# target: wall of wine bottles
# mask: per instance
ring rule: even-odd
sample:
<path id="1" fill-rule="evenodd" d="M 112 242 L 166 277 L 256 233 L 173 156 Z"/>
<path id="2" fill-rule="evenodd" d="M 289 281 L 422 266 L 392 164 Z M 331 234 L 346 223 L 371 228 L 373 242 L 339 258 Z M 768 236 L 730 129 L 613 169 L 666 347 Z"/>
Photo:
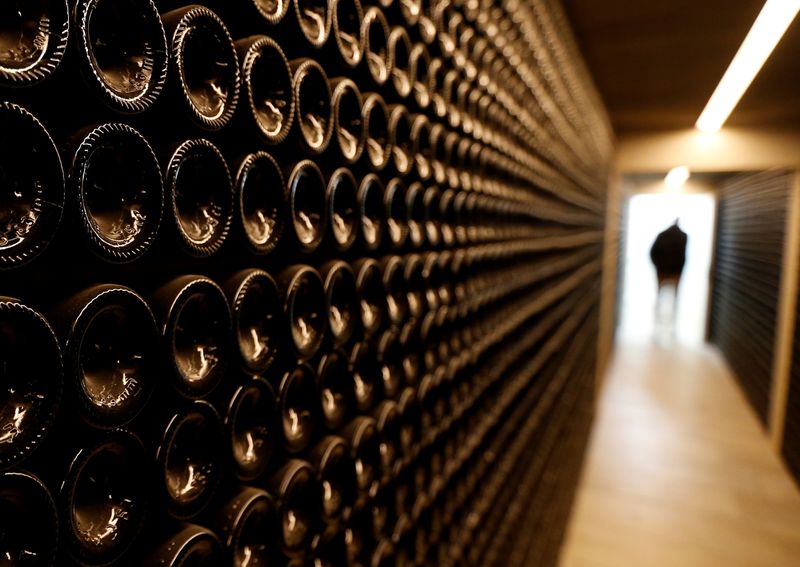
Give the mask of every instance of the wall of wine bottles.
<path id="1" fill-rule="evenodd" d="M 768 421 L 771 396 L 778 302 L 780 294 L 786 219 L 792 175 L 785 171 L 776 170 L 761 173 L 740 175 L 724 183 L 720 190 L 715 262 L 710 323 L 710 339 L 719 347 L 731 366 L 749 401 L 766 428 Z"/>
<path id="2" fill-rule="evenodd" d="M 593 406 L 605 191 L 612 139 L 605 113 L 583 66 L 558 2 L 550 0 L 216 0 L 190 5 L 174 0 L 7 0 L 0 7 L 0 561 L 14 565 L 380 566 L 387 565 L 555 565 L 579 470 Z"/>

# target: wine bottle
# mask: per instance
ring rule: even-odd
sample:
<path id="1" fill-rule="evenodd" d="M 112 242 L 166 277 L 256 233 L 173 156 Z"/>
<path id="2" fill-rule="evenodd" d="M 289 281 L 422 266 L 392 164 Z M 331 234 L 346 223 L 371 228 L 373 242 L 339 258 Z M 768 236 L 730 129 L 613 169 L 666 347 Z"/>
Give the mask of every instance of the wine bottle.
<path id="1" fill-rule="evenodd" d="M 365 142 L 365 124 L 361 116 L 362 100 L 361 95 L 355 83 L 347 78 L 339 77 L 332 80 L 332 97 L 331 101 L 334 133 L 332 139 L 338 149 L 338 155 L 345 164 L 353 164 L 359 159 L 363 151 Z"/>
<path id="2" fill-rule="evenodd" d="M 236 389 L 229 402 L 224 422 L 231 440 L 231 445 L 234 468 L 234 472 L 239 480 L 249 482 L 261 477 L 271 464 L 277 449 L 279 433 L 277 399 L 268 382 L 258 377 L 247 380 Z"/>
<path id="3" fill-rule="evenodd" d="M 212 498 L 222 477 L 225 465 L 226 447 L 223 425 L 219 415 L 212 405 L 204 401 L 194 401 L 181 408 L 169 419 L 156 452 L 157 472 L 156 482 L 165 508 L 173 518 L 186 519 L 195 516 L 205 508 Z"/>
<path id="4" fill-rule="evenodd" d="M 374 352 L 370 347 L 369 343 L 362 342 L 355 345 L 350 352 L 349 359 L 350 371 L 357 411 L 362 412 L 368 412 L 379 396 L 379 391 L 381 378 L 380 371 Z"/>
<path id="5" fill-rule="evenodd" d="M 369 499 L 377 490 L 381 464 L 379 441 L 374 418 L 362 415 L 355 418 L 344 427 L 342 433 L 347 442 L 355 467 L 358 490 L 357 508 Z"/>
<path id="6" fill-rule="evenodd" d="M 238 105 L 240 77 L 238 56 L 232 39 L 223 21 L 211 9 L 198 5 L 190 5 L 167 13 L 162 16 L 170 48 L 171 72 L 176 97 L 194 124 L 206 130 L 219 130 L 229 123 Z"/>
<path id="7" fill-rule="evenodd" d="M 59 407 L 64 379 L 61 353 L 56 336 L 48 323 L 42 315 L 15 299 L 0 296 L 0 374 L 2 386 L 0 400 L 0 469 L 5 469 L 23 461 L 38 447 L 49 433 Z"/>
<path id="8" fill-rule="evenodd" d="M 60 158 L 54 142 L 47 130 L 35 116 L 20 106 L 7 102 L 0 102 L 0 184 L 5 188 L 0 199 L 0 270 L 17 267 L 32 260 L 42 253 L 54 236 L 60 223 L 65 201 L 64 174 Z"/>
<path id="9" fill-rule="evenodd" d="M 384 195 L 384 203 L 388 240 L 392 249 L 397 250 L 402 248 L 407 240 L 409 228 L 409 218 L 406 201 L 407 189 L 405 185 L 400 178 L 393 178 L 388 182 Z"/>
<path id="10" fill-rule="evenodd" d="M 423 273 L 423 264 L 422 259 L 417 253 L 404 257 L 404 277 L 406 284 L 407 303 L 411 319 L 421 319 L 424 315 L 427 308 L 425 293 L 426 285 Z"/>
<path id="11" fill-rule="evenodd" d="M 239 113 L 244 116 L 250 128 L 254 127 L 263 142 L 269 145 L 281 144 L 289 134 L 293 122 L 295 102 L 292 89 L 292 73 L 287 59 L 279 44 L 274 40 L 264 35 L 254 35 L 235 42 L 242 75 Z"/>
<path id="12" fill-rule="evenodd" d="M 398 398 L 397 407 L 400 416 L 399 437 L 399 449 L 403 466 L 408 466 L 416 456 L 419 439 L 419 408 L 417 404 L 416 388 L 412 386 L 407 386 L 400 394 Z"/>
<path id="13" fill-rule="evenodd" d="M 388 45 L 388 39 L 390 32 L 388 24 L 382 11 L 377 6 L 371 6 L 366 9 L 361 25 L 361 34 L 364 45 L 364 57 L 369 75 L 374 84 L 381 86 L 389 80 L 392 71 Z"/>
<path id="14" fill-rule="evenodd" d="M 347 565 L 369 565 L 372 548 L 374 544 L 372 538 L 372 525 L 371 510 L 366 503 L 360 503 L 353 511 L 344 527 L 344 538 L 346 543 Z"/>
<path id="15" fill-rule="evenodd" d="M 175 227 L 181 247 L 194 257 L 207 257 L 218 251 L 224 243 L 229 232 L 233 214 L 233 191 L 230 173 L 223 155 L 213 143 L 205 139 L 197 138 L 180 143 L 169 158 L 165 176 L 165 190 L 169 198 L 172 223 Z"/>
<path id="16" fill-rule="evenodd" d="M 222 544 L 217 536 L 211 531 L 206 528 L 193 524 L 186 523 L 179 526 L 175 532 L 155 546 L 141 564 L 148 565 L 171 567 L 217 567 L 225 564 L 226 557 Z"/>
<path id="17" fill-rule="evenodd" d="M 280 542 L 284 554 L 290 557 L 296 557 L 302 554 L 310 545 L 317 531 L 320 514 L 319 486 L 312 468 L 307 462 L 299 459 L 289 459 L 271 478 L 269 485 L 278 507 Z"/>
<path id="18" fill-rule="evenodd" d="M 379 440 L 379 449 L 381 458 L 379 478 L 381 486 L 387 486 L 397 474 L 400 464 L 400 417 L 397 404 L 391 400 L 384 400 L 375 409 L 373 415 L 376 425 L 376 429 Z"/>
<path id="19" fill-rule="evenodd" d="M 382 97 L 376 93 L 366 93 L 363 97 L 363 104 L 361 112 L 365 131 L 365 149 L 364 153 L 369 167 L 374 171 L 381 171 L 386 167 L 391 157 L 391 147 L 389 139 L 389 111 Z"/>
<path id="20" fill-rule="evenodd" d="M 247 154 L 239 163 L 235 183 L 236 188 L 238 220 L 245 238 L 246 246 L 252 253 L 261 256 L 271 253 L 278 244 L 283 233 L 286 204 L 286 192 L 284 178 L 277 161 L 265 151 Z"/>
<path id="21" fill-rule="evenodd" d="M 310 46 L 317 49 L 321 48 L 327 41 L 331 31 L 332 18 L 331 17 L 328 0 L 292 0 L 291 14 L 293 15 L 300 32 Z"/>
<path id="22" fill-rule="evenodd" d="M 430 246 L 434 248 L 438 247 L 441 241 L 440 220 L 440 205 L 441 193 L 437 187 L 431 186 L 426 189 L 424 195 L 423 199 L 426 211 L 426 220 L 425 225 L 426 239 Z"/>
<path id="23" fill-rule="evenodd" d="M 289 346 L 296 357 L 302 360 L 307 360 L 314 356 L 322 344 L 326 331 L 327 319 L 324 286 L 318 272 L 308 265 L 294 265 L 286 268 L 281 272 L 276 280 L 282 293 L 285 319 L 289 326 Z"/>
<path id="24" fill-rule="evenodd" d="M 416 249 L 422 248 L 426 243 L 427 238 L 426 229 L 426 217 L 427 211 L 425 205 L 424 198 L 425 190 L 423 185 L 419 182 L 415 182 L 410 186 L 406 195 L 406 208 L 408 215 L 408 239 L 412 247 Z"/>
<path id="25" fill-rule="evenodd" d="M 399 97 L 404 98 L 408 97 L 411 93 L 412 89 L 412 85 L 410 73 L 410 58 L 412 46 L 408 33 L 404 27 L 395 25 L 392 29 L 388 37 L 388 48 L 391 72 L 392 86 Z"/>
<path id="26" fill-rule="evenodd" d="M 304 58 L 290 60 L 290 66 L 292 73 L 292 87 L 294 95 L 297 118 L 294 125 L 295 139 L 300 147 L 306 152 L 312 155 L 317 155 L 323 152 L 329 144 L 333 133 L 333 126 L 331 102 L 331 86 L 326 73 L 322 66 L 313 59 Z"/>
<path id="27" fill-rule="evenodd" d="M 420 109 L 426 109 L 430 103 L 429 79 L 429 70 L 431 63 L 431 58 L 428 50 L 424 43 L 414 43 L 409 54 L 409 80 L 411 81 L 414 100 Z"/>
<path id="28" fill-rule="evenodd" d="M 270 565 L 278 551 L 275 539 L 278 533 L 278 522 L 276 506 L 272 497 L 266 492 L 258 488 L 243 486 L 212 513 L 212 523 L 215 530 L 220 536 L 227 550 L 228 564 L 237 567 L 246 567 L 256 565 Z"/>
<path id="29" fill-rule="evenodd" d="M 386 311 L 388 320 L 392 327 L 397 328 L 401 327 L 409 314 L 409 310 L 407 293 L 408 293 L 404 269 L 405 267 L 402 258 L 394 255 L 383 258 L 380 263 L 382 274 L 382 280 L 384 288 L 386 300 Z"/>
<path id="30" fill-rule="evenodd" d="M 377 360 L 380 370 L 381 384 L 381 388 L 386 398 L 396 398 L 406 382 L 405 372 L 403 367 L 404 357 L 403 348 L 399 340 L 398 332 L 394 330 L 388 330 L 380 336 L 376 349 L 376 354 Z"/>
<path id="31" fill-rule="evenodd" d="M 383 323 L 386 310 L 386 300 L 380 267 L 376 260 L 369 258 L 363 258 L 354 263 L 353 270 L 356 275 L 356 284 L 361 314 L 361 325 L 364 337 L 368 339 L 377 333 Z"/>
<path id="32" fill-rule="evenodd" d="M 123 430 L 112 430 L 79 449 L 72 460 L 60 490 L 59 499 L 62 510 L 62 531 L 66 548 L 71 556 L 84 565 L 105 565 L 121 557 L 135 541 L 144 522 L 149 500 L 150 463 L 141 440 L 134 435 Z"/>
<path id="33" fill-rule="evenodd" d="M 448 70 L 447 66 L 441 57 L 433 57 L 428 68 L 428 90 L 430 98 L 430 105 L 436 117 L 441 119 L 446 117 L 447 109 L 443 94 L 445 76 Z"/>
<path id="34" fill-rule="evenodd" d="M 318 424 L 318 411 L 319 407 L 315 371 L 305 362 L 286 372 L 280 382 L 278 393 L 278 400 L 283 442 L 284 448 L 291 453 L 297 453 L 306 448 L 313 436 Z"/>
<path id="35" fill-rule="evenodd" d="M 0 56 L 0 87 L 27 87 L 44 81 L 56 70 L 64 56 L 67 47 L 70 30 L 70 21 L 67 0 L 54 0 L 49 2 L 16 4 L 5 7 L 2 17 L 8 42 L 4 42 L 3 52 Z"/>
<path id="36" fill-rule="evenodd" d="M 54 501 L 48 489 L 36 476 L 25 472 L 12 470 L 0 474 L 0 535 L 0 546 L 3 562 L 10 566 L 24 565 L 51 566 L 55 560 L 59 531 L 58 515 Z"/>
<path id="37" fill-rule="evenodd" d="M 148 109 L 158 100 L 166 82 L 168 70 L 168 47 L 164 28 L 156 6 L 152 0 L 130 0 L 123 2 L 104 0 L 78 0 L 73 7 L 74 34 L 76 41 L 79 64 L 85 80 L 106 105 L 118 112 L 138 113 Z"/>
<path id="38" fill-rule="evenodd" d="M 379 177 L 375 174 L 369 174 L 363 178 L 359 187 L 358 195 L 360 222 L 364 246 L 367 251 L 376 251 L 382 243 L 385 225 L 385 213 L 383 200 L 385 188 Z"/>
<path id="39" fill-rule="evenodd" d="M 329 220 L 330 233 L 334 251 L 342 253 L 346 252 L 354 245 L 359 233 L 359 214 L 358 189 L 355 178 L 349 169 L 342 167 L 335 170 L 329 178 L 326 190 L 327 213 Z"/>
<path id="40" fill-rule="evenodd" d="M 107 284 L 89 288 L 67 299 L 60 305 L 51 318 L 62 340 L 68 389 L 68 398 L 82 420 L 94 427 L 111 428 L 122 426 L 136 417 L 147 403 L 158 381 L 158 344 L 159 334 L 153 314 L 143 298 L 127 287 Z"/>
<path id="41" fill-rule="evenodd" d="M 320 360 L 318 371 L 318 387 L 321 410 L 320 414 L 323 425 L 330 430 L 337 430 L 350 418 L 356 409 L 355 388 L 347 357 L 345 353 L 337 349 L 326 353 Z"/>
<path id="42" fill-rule="evenodd" d="M 312 541 L 312 546 L 309 563 L 310 567 L 337 567 L 343 565 L 348 565 L 347 543 L 345 540 L 346 531 L 343 526 L 336 526 L 325 530 Z"/>
<path id="43" fill-rule="evenodd" d="M 329 10 L 331 17 L 331 34 L 334 38 L 339 58 L 347 68 L 356 68 L 362 60 L 363 54 L 361 27 L 363 19 L 363 10 L 359 0 L 331 0 L 329 4 Z"/>
<path id="44" fill-rule="evenodd" d="M 430 132 L 429 144 L 430 150 L 430 162 L 434 181 L 439 184 L 445 183 L 446 179 L 446 168 L 445 163 L 446 153 L 446 149 L 445 145 L 448 132 L 440 122 L 432 125 Z"/>
<path id="45" fill-rule="evenodd" d="M 355 502 L 357 493 L 356 469 L 346 443 L 340 436 L 328 435 L 321 439 L 319 443 L 309 451 L 309 461 L 316 471 L 318 484 L 320 488 L 322 518 L 325 523 L 337 525 L 342 518 L 346 518 Z"/>
<path id="46" fill-rule="evenodd" d="M 290 166 L 287 176 L 288 199 L 292 222 L 291 224 L 294 244 L 302 253 L 309 254 L 315 251 L 321 243 L 325 234 L 327 221 L 325 196 L 326 186 L 324 178 L 318 166 L 312 160 L 302 160 Z"/>
<path id="47" fill-rule="evenodd" d="M 431 124 L 428 118 L 423 114 L 416 114 L 411 117 L 410 137 L 411 145 L 410 154 L 416 174 L 421 181 L 427 181 L 432 174 L 430 156 L 431 158 L 430 136 Z"/>
<path id="48" fill-rule="evenodd" d="M 404 105 L 394 105 L 389 108 L 389 144 L 391 148 L 392 164 L 399 175 L 404 176 L 411 170 L 414 165 L 413 158 L 413 152 L 411 136 L 411 118 L 408 111 Z"/>
<path id="49" fill-rule="evenodd" d="M 231 307 L 233 328 L 238 348 L 239 359 L 244 370 L 256 374 L 263 373 L 271 366 L 280 350 L 281 332 L 284 327 L 282 302 L 277 285 L 273 279 L 267 272 L 257 269 L 246 269 L 236 273 L 226 281 L 225 288 Z"/>
<path id="50" fill-rule="evenodd" d="M 69 186 L 76 202 L 78 223 L 82 226 L 83 238 L 91 251 L 104 260 L 117 263 L 133 261 L 141 257 L 153 244 L 160 225 L 164 206 L 164 196 L 161 172 L 155 154 L 146 139 L 133 127 L 120 123 L 107 123 L 87 130 L 78 135 L 79 144 L 73 156 L 69 174 Z"/>
<path id="51" fill-rule="evenodd" d="M 323 281 L 327 303 L 328 323 L 331 333 L 331 341 L 334 348 L 344 346 L 351 338 L 357 329 L 360 318 L 360 308 L 355 275 L 348 264 L 339 260 L 333 260 L 321 266 L 320 271 Z"/>
<path id="52" fill-rule="evenodd" d="M 231 314 L 225 294 L 219 286 L 211 280 L 202 276 L 186 275 L 177 278 L 159 288 L 153 295 L 152 305 L 158 321 L 162 339 L 162 349 L 173 386 L 179 394 L 191 399 L 199 399 L 209 394 L 217 385 L 223 376 L 229 358 L 231 331 Z"/>

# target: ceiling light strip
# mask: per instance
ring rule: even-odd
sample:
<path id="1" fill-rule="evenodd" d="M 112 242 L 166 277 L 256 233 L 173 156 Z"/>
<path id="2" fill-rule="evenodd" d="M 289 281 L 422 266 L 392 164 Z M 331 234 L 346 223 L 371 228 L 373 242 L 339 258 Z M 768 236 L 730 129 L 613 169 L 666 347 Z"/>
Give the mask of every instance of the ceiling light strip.
<path id="1" fill-rule="evenodd" d="M 800 0 L 767 0 L 760 13 L 696 123 L 696 127 L 703 132 L 716 132 L 721 128 L 795 17 L 800 9 Z"/>

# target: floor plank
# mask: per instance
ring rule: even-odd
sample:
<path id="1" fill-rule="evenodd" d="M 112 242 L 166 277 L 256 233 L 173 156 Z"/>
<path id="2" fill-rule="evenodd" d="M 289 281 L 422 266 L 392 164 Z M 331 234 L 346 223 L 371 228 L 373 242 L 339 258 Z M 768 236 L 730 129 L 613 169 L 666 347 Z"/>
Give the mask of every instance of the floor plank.
<path id="1" fill-rule="evenodd" d="M 589 451 L 560 563 L 561 567 L 618 567 L 629 565 L 652 567 L 795 567 L 800 564 L 800 493 L 770 446 L 767 436 L 714 348 L 630 342 L 620 346 L 614 356 L 598 410 Z"/>

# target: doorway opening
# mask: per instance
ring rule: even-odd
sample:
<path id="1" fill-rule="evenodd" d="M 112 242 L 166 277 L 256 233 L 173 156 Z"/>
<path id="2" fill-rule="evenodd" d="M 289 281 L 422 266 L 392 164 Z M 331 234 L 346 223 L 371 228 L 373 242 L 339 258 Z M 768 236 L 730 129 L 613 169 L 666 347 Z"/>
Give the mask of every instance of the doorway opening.
<path id="1" fill-rule="evenodd" d="M 689 345 L 699 345 L 705 341 L 711 271 L 715 234 L 716 196 L 712 190 L 687 192 L 654 192 L 633 194 L 627 199 L 623 224 L 620 307 L 617 336 L 627 342 L 647 342 L 655 340 L 667 340 Z M 677 291 L 673 326 L 665 330 L 663 318 L 657 325 L 656 304 L 658 289 L 655 269 L 650 258 L 650 249 L 657 235 L 672 224 L 677 218 L 681 229 L 687 233 L 686 261 Z"/>

